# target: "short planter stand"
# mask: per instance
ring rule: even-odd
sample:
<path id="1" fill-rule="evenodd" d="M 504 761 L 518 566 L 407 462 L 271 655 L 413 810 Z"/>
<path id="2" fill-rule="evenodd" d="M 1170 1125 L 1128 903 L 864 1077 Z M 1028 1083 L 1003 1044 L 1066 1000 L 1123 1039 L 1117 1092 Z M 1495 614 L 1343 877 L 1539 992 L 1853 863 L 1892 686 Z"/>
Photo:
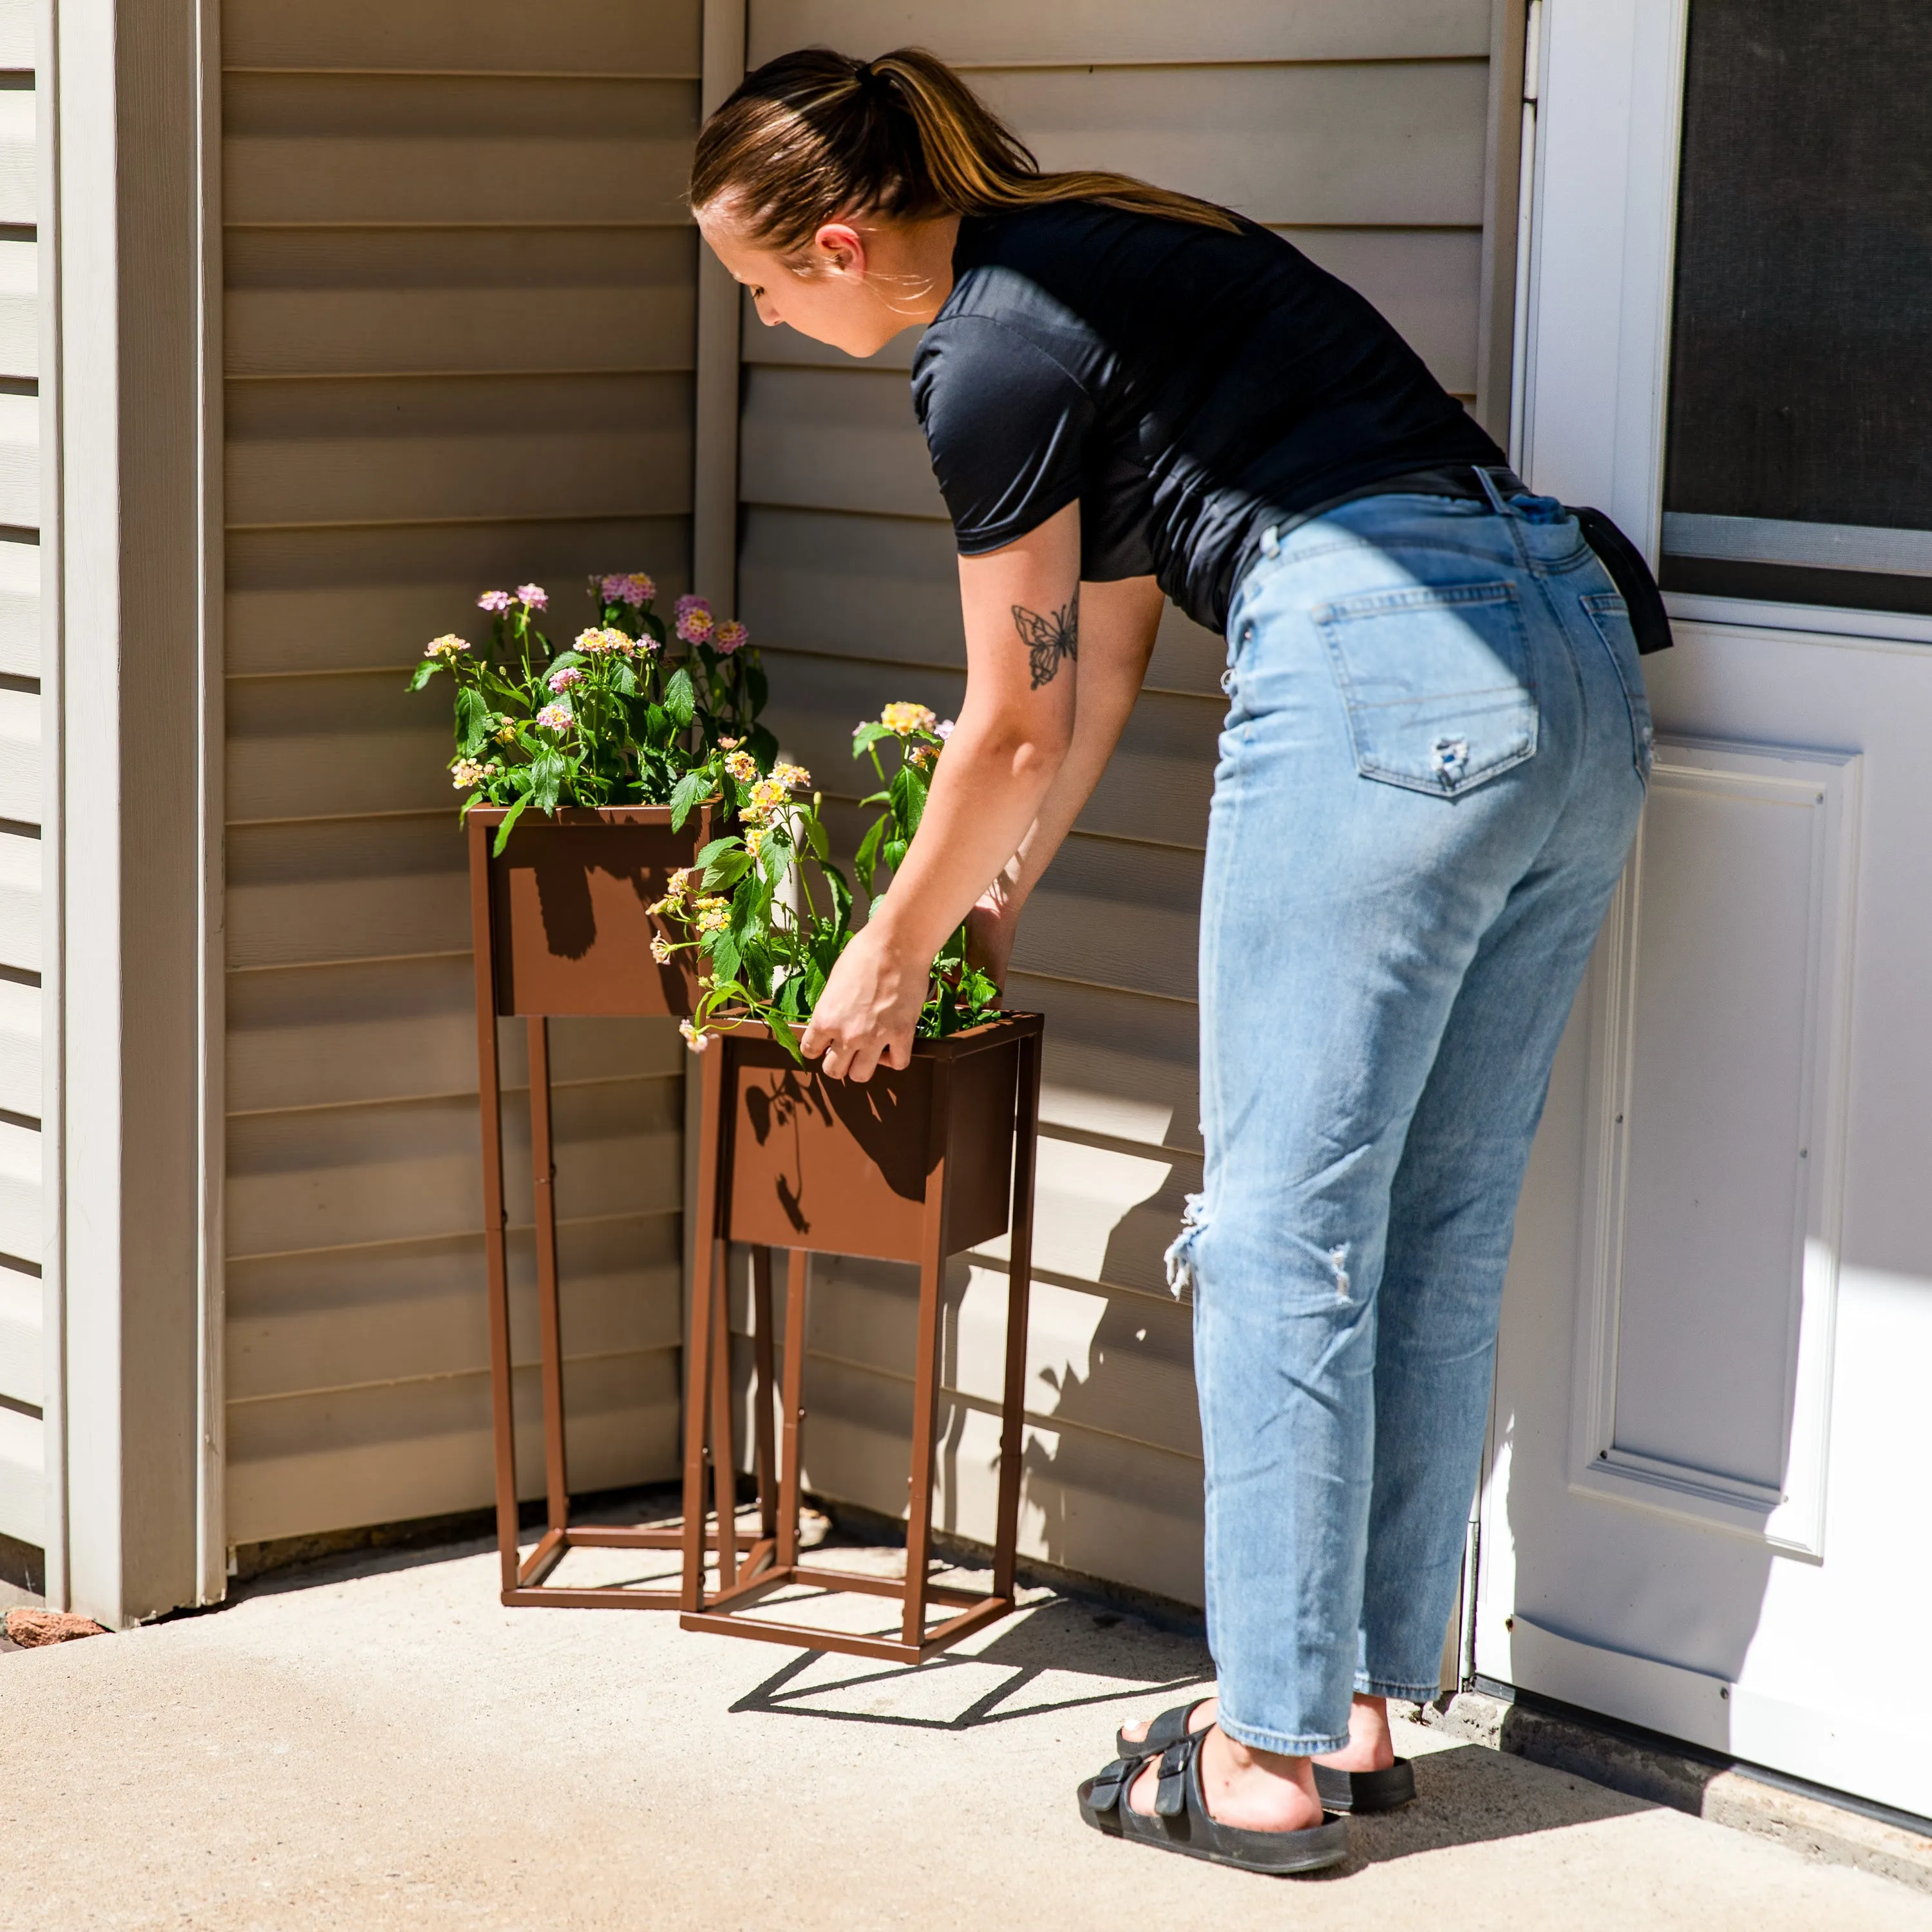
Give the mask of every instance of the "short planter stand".
<path id="1" fill-rule="evenodd" d="M 685 1462 L 684 1628 L 915 1664 L 1012 1612 L 1023 1430 L 1023 1404 L 1042 1019 L 1012 1013 L 944 1040 L 917 1042 L 908 1069 L 879 1069 L 864 1085 L 828 1079 L 796 1064 L 761 1028 L 747 1027 L 715 1039 L 703 1057 L 704 1105 Z M 808 1255 L 814 1251 L 916 1263 L 921 1268 L 904 1582 L 800 1562 L 799 1551 L 800 1444 Z M 990 1593 L 941 1586 L 928 1578 L 943 1286 L 947 1256 L 1011 1232 L 994 1571 Z M 698 1540 L 703 1511 L 703 1435 L 706 1385 L 720 1522 L 724 1521 L 729 1469 L 728 1332 L 721 1250 L 728 1240 L 790 1250 L 782 1396 L 783 1441 L 774 1550 L 769 1567 L 746 1566 L 734 1584 L 722 1562 L 720 1589 L 706 1598 Z M 899 1637 L 859 1636 L 742 1614 L 776 1588 L 793 1585 L 887 1597 L 903 1604 Z M 928 1630 L 929 1604 L 958 1612 Z M 768 1425 L 763 1400 L 754 1404 L 760 1436 Z M 770 1333 L 762 1309 L 754 1317 L 760 1335 Z"/>
<path id="2" fill-rule="evenodd" d="M 708 811 L 674 832 L 667 806 L 564 810 L 554 819 L 528 813 L 518 822 L 500 858 L 490 851 L 503 810 L 475 808 L 467 819 L 475 964 L 497 1520 L 504 1604 L 676 1609 L 688 1592 L 637 1587 L 567 1588 L 544 1582 L 570 1549 L 681 1550 L 701 1568 L 704 1552 L 679 1528 L 571 1526 L 566 1468 L 548 1022 L 551 1017 L 676 1017 L 691 1012 L 695 986 L 682 958 L 660 967 L 649 950 L 656 929 L 646 910 L 710 837 Z M 542 1420 L 548 1507 L 548 1527 L 530 1557 L 520 1560 L 497 1018 L 514 1015 L 527 1019 Z M 740 1566 L 731 1486 L 721 1486 L 718 1528 L 704 1532 L 701 1504 L 693 1535 L 717 1546 L 733 1582 L 769 1563 L 776 1545 L 776 1502 L 769 1431 L 758 1442 L 761 1530 Z M 754 1276 L 754 1324 L 761 1341 L 760 1412 L 770 1412 L 771 1292 L 769 1258 Z M 717 1440 L 723 1467 L 732 1468 L 728 1412 Z"/>

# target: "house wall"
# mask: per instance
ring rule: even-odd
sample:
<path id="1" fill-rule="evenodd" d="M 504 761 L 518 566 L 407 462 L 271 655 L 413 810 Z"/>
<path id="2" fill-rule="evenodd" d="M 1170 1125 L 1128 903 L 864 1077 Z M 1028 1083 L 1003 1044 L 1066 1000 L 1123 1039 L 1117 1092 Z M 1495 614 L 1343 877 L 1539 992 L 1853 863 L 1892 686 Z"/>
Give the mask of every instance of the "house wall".
<path id="1" fill-rule="evenodd" d="M 1201 1466 L 1187 1304 L 1168 1292 L 1161 1256 L 1201 1176 L 1196 1069 L 1196 914 L 1225 658 L 1222 644 L 1169 610 L 1144 692 L 1118 756 L 1028 910 L 1008 998 L 1049 1021 L 1029 1373 L 1024 1548 L 1036 1558 L 1173 1598 L 1199 1601 Z M 1272 226 L 1367 294 L 1405 332 L 1445 385 L 1501 427 L 1479 363 L 1508 371 L 1485 322 L 1511 276 L 1516 86 L 1491 84 L 1492 46 L 1520 61 L 1520 14 L 1487 0 L 1229 0 L 1184 9 L 1142 0 L 950 7 L 829 0 L 751 0 L 748 62 L 816 41 L 867 56 L 917 42 L 957 62 L 1051 166 L 1112 166 L 1228 203 Z M 747 310 L 743 334 L 740 605 L 770 666 L 780 734 L 826 788 L 828 812 L 851 844 L 860 786 L 846 748 L 853 723 L 900 697 L 956 711 L 964 660 L 951 536 L 908 398 L 910 334 L 860 365 L 783 329 L 766 331 Z M 916 1276 L 885 1264 L 820 1262 L 809 1335 L 806 1480 L 817 1490 L 896 1515 L 904 1509 Z M 968 1536 L 991 1535 L 1004 1273 L 992 1253 L 954 1264 L 944 1365 L 951 1409 L 941 1422 L 942 1520 Z"/>
<path id="2" fill-rule="evenodd" d="M 688 587 L 695 235 L 679 201 L 699 106 L 700 1 L 227 0 L 222 16 L 226 438 L 226 1538 L 231 1546 L 477 1507 L 491 1495 L 471 969 L 464 859 L 449 782 L 447 686 L 408 698 L 402 686 L 425 640 L 448 629 L 480 639 L 478 591 L 533 578 L 549 587 L 556 629 L 586 622 L 589 572 L 645 568 L 668 599 Z M 564 1319 L 574 1487 L 588 1490 L 674 1472 L 680 1270 L 682 1051 L 668 1024 L 572 1022 L 554 1029 Z M 525 1108 L 511 1098 L 510 1210 L 518 1360 L 536 1352 Z M 522 1078 L 521 1025 L 505 1027 L 508 1081 Z"/>
<path id="3" fill-rule="evenodd" d="M 43 1322 L 41 971 L 43 962 L 42 825 L 40 579 L 40 260 L 34 11 L 32 0 L 0 3 L 0 1537 L 38 1547 L 46 1541 L 42 1412 L 45 1402 Z"/>

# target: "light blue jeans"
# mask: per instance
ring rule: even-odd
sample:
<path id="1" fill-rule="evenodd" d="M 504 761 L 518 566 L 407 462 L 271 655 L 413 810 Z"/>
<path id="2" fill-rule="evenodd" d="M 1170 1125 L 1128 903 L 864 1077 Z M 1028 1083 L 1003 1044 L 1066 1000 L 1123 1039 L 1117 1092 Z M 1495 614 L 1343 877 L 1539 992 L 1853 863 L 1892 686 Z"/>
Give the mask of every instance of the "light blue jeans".
<path id="1" fill-rule="evenodd" d="M 1200 958 L 1204 1186 L 1169 1257 L 1177 1287 L 1191 1281 L 1205 1461 L 1207 1609 L 1225 1730 L 1251 1748 L 1320 1755 L 1346 1742 L 1352 1690 L 1418 1700 L 1434 1696 L 1486 1421 L 1500 1295 L 1523 1173 L 1561 1032 L 1634 832 L 1649 769 L 1651 722 L 1628 618 L 1606 573 L 1555 501 L 1388 495 L 1360 499 L 1270 539 L 1240 585 L 1230 616 L 1228 695 L 1208 841 Z"/>

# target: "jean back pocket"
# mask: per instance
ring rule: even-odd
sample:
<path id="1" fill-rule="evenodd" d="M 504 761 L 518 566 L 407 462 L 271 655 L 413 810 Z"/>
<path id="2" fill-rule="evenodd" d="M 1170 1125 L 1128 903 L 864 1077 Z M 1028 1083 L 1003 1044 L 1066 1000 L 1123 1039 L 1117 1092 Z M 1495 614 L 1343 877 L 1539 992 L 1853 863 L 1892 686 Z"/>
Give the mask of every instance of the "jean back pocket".
<path id="1" fill-rule="evenodd" d="M 1452 797 L 1471 790 L 1534 754 L 1539 717 L 1523 620 L 1514 585 L 1506 582 L 1391 589 L 1334 601 L 1315 611 L 1345 704 L 1358 769 L 1363 776 L 1407 788 Z"/>

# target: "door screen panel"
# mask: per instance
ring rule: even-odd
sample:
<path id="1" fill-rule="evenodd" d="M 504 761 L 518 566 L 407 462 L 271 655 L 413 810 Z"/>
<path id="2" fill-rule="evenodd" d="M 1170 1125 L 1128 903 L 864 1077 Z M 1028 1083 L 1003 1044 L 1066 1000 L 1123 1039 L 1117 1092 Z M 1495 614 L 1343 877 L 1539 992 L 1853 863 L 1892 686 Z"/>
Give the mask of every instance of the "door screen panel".
<path id="1" fill-rule="evenodd" d="M 1674 588 L 1880 608 L 1932 610 L 1932 36 L 1922 9 L 1863 1 L 1822 8 L 1811 0 L 1692 0 L 1690 12 L 1665 495 L 1665 583 Z"/>

